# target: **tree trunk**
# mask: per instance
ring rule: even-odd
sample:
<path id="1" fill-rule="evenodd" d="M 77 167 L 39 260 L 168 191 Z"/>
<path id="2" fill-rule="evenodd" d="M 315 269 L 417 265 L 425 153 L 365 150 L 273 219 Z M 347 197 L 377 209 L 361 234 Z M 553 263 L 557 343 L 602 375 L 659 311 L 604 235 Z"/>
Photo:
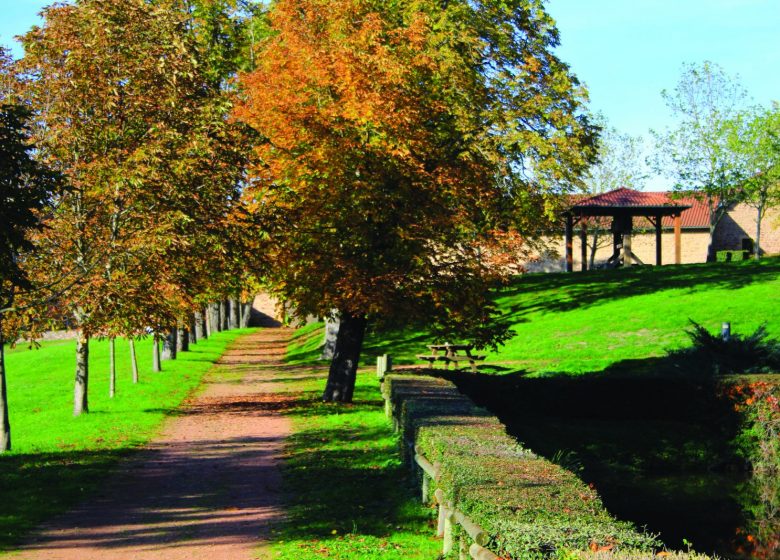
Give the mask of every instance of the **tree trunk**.
<path id="1" fill-rule="evenodd" d="M 208 337 L 207 316 L 207 312 L 205 308 L 200 311 L 196 311 L 194 315 L 195 319 L 195 334 L 198 340 L 204 340 Z"/>
<path id="2" fill-rule="evenodd" d="M 112 398 L 115 396 L 116 390 L 116 364 L 115 341 L 115 337 L 109 337 L 109 357 L 110 361 L 109 368 L 109 397 Z"/>
<path id="3" fill-rule="evenodd" d="M 138 367 L 134 339 L 130 337 L 129 342 L 130 357 L 132 370 L 132 380 L 133 384 L 137 384 L 139 381 Z"/>
<path id="4" fill-rule="evenodd" d="M 253 301 L 248 301 L 241 304 L 241 320 L 240 324 L 241 328 L 248 328 L 250 325 L 251 316 L 251 312 L 253 307 Z"/>
<path id="5" fill-rule="evenodd" d="M 340 322 L 337 313 L 334 318 L 326 317 L 325 324 L 325 333 L 323 346 L 320 358 L 322 360 L 332 360 L 334 356 L 334 352 L 336 347 L 337 336 L 339 332 L 339 326 Z"/>
<path id="6" fill-rule="evenodd" d="M 0 316 L 0 453 L 6 452 L 11 450 L 11 431 L 9 417 L 7 393 L 6 374 L 4 359 L 4 340 L 2 336 L 2 321 Z"/>
<path id="7" fill-rule="evenodd" d="M 176 360 L 177 342 L 178 330 L 176 327 L 172 327 L 168 333 L 163 339 L 162 360 Z"/>
<path id="8" fill-rule="evenodd" d="M 756 236 L 754 246 L 754 256 L 756 260 L 760 260 L 760 249 L 761 229 L 761 225 L 763 218 L 764 210 L 762 206 L 757 207 L 756 232 Z"/>
<path id="9" fill-rule="evenodd" d="M 197 332 L 197 324 L 195 314 L 191 313 L 189 317 L 188 340 L 189 344 L 197 344 L 198 339 Z"/>
<path id="10" fill-rule="evenodd" d="M 327 402 L 351 402 L 353 395 L 356 379 L 356 374 L 367 323 L 365 315 L 354 316 L 347 312 L 339 311 L 340 324 L 333 357 L 325 390 L 323 394 L 323 400 Z"/>
<path id="11" fill-rule="evenodd" d="M 182 326 L 177 328 L 176 347 L 177 352 L 184 352 L 189 350 L 189 341 L 188 332 L 186 327 Z"/>
<path id="12" fill-rule="evenodd" d="M 78 416 L 84 413 L 88 413 L 88 375 L 89 337 L 84 335 L 80 330 L 77 337 L 76 356 L 76 369 L 75 378 L 74 401 L 73 415 Z"/>
<path id="13" fill-rule="evenodd" d="M 225 331 L 230 328 L 229 323 L 229 303 L 226 299 L 219 302 L 220 326 L 220 330 Z"/>
<path id="14" fill-rule="evenodd" d="M 161 361 L 160 342 L 158 334 L 155 332 L 153 336 L 153 372 L 162 372 Z"/>
<path id="15" fill-rule="evenodd" d="M 595 263 L 595 259 L 598 247 L 599 231 L 599 224 L 597 223 L 595 228 L 593 232 L 592 241 L 592 245 L 590 249 L 589 268 L 592 271 Z"/>
<path id="16" fill-rule="evenodd" d="M 236 329 L 240 328 L 240 302 L 238 298 L 233 298 L 229 300 L 230 311 L 229 314 L 229 329 Z"/>
<path id="17" fill-rule="evenodd" d="M 220 303 L 213 303 L 209 305 L 209 335 L 222 331 L 222 324 L 220 314 Z"/>

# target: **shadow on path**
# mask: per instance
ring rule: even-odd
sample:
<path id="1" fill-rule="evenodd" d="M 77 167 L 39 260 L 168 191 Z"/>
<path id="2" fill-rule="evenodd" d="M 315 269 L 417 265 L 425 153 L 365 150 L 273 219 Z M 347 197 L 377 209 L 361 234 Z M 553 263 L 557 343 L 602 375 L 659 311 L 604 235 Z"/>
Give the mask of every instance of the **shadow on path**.
<path id="1" fill-rule="evenodd" d="M 99 495 L 45 525 L 22 549 L 19 559 L 163 559 L 205 558 L 209 560 L 255 558 L 259 547 L 270 526 L 282 519 L 279 465 L 284 439 L 290 434 L 289 421 L 278 412 L 294 404 L 294 399 L 274 393 L 273 370 L 267 363 L 277 361 L 289 337 L 289 331 L 279 330 L 256 332 L 240 339 L 230 348 L 207 378 L 205 392 L 189 400 L 180 410 L 167 411 L 171 416 L 160 437 L 131 459 L 123 463 L 106 482 Z M 240 367 L 241 383 L 236 383 L 234 363 L 249 367 Z"/>

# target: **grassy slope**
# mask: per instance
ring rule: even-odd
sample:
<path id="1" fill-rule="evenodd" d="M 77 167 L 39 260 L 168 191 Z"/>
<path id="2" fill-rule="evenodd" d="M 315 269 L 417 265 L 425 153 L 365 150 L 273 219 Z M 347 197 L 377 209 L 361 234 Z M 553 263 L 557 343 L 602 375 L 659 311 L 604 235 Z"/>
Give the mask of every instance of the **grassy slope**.
<path id="1" fill-rule="evenodd" d="M 293 420 L 293 436 L 289 439 L 284 468 L 284 484 L 288 497 L 288 518 L 274 536 L 274 558 L 279 560 L 324 558 L 364 560 L 427 559 L 436 557 L 441 545 L 433 536 L 431 513 L 420 506 L 408 479 L 408 471 L 400 462 L 397 439 L 384 414 L 376 376 L 366 370 L 359 372 L 353 405 L 323 404 L 320 399 L 324 383 L 324 366 L 305 366 L 305 355 L 318 355 L 316 348 L 322 336 L 315 325 L 298 330 L 295 342 L 288 348 L 288 362 L 294 362 L 283 391 L 296 395 L 297 400 L 287 412 Z"/>
<path id="2" fill-rule="evenodd" d="M 668 350 L 690 345 L 685 330 L 690 328 L 689 317 L 713 331 L 719 329 L 722 321 L 731 321 L 734 333 L 749 333 L 765 322 L 772 337 L 780 337 L 780 259 L 774 258 L 753 262 L 651 267 L 569 274 L 539 274 L 520 277 L 497 296 L 500 308 L 518 334 L 496 353 L 489 353 L 484 371 L 511 374 L 493 377 L 497 383 L 556 373 L 574 377 L 589 373 L 653 374 Z M 595 478 L 597 472 L 631 474 L 653 473 L 658 465 L 674 473 L 695 471 L 692 480 L 698 484 L 698 466 L 720 460 L 722 436 L 678 414 L 664 400 L 636 406 L 638 410 L 671 408 L 669 422 L 610 418 L 569 421 L 531 414 L 509 429 L 535 450 L 550 457 L 563 450 L 577 469 L 583 463 Z M 663 531 L 672 546 L 681 546 L 680 536 L 700 538 L 685 520 L 693 511 L 685 510 L 672 516 L 665 497 L 691 491 L 691 486 L 671 480 L 668 492 L 656 485 L 643 488 L 640 475 L 637 485 L 627 488 L 613 486 L 627 503 L 638 496 L 663 494 L 659 513 L 651 510 L 648 518 L 634 519 Z M 416 363 L 415 354 L 424 353 L 433 337 L 423 329 L 410 329 L 368 333 L 362 363 L 372 367 L 377 355 L 390 353 L 396 363 Z M 297 364 L 316 359 L 323 331 L 313 324 L 305 330 L 289 355 Z M 615 402 L 632 401 L 625 395 L 604 395 L 592 402 L 577 402 L 575 390 L 569 393 L 585 415 L 590 409 L 611 410 Z M 510 387 L 486 388 L 486 393 L 509 396 L 503 421 L 512 421 L 512 415 L 523 408 Z M 724 498 L 705 493 L 692 499 L 693 508 L 706 517 Z M 738 522 L 724 514 L 722 519 L 702 524 L 705 528 L 713 524 L 729 533 Z M 612 512 L 630 519 L 629 509 L 613 496 L 607 504 Z M 558 384 L 547 388 L 552 412 L 558 409 Z M 707 481 L 715 486 L 733 484 L 714 475 Z M 545 394 L 541 384 L 534 395 Z M 642 401 L 641 395 L 633 395 L 634 400 Z"/>
<path id="3" fill-rule="evenodd" d="M 163 373 L 151 373 L 152 342 L 148 339 L 137 343 L 140 384 L 131 384 L 128 346 L 124 341 L 117 341 L 118 382 L 117 397 L 108 399 L 108 345 L 106 341 L 91 341 L 90 346 L 90 414 L 72 418 L 72 396 L 75 365 L 75 341 L 45 342 L 39 350 L 20 347 L 8 350 L 6 360 L 13 445 L 13 451 L 0 457 L 0 550 L 9 548 L 41 520 L 65 509 L 96 488 L 103 477 L 123 453 L 149 440 L 156 432 L 166 415 L 197 387 L 203 375 L 231 341 L 246 330 L 219 333 L 193 346 L 190 352 L 182 353 L 175 362 L 163 362 Z"/>
<path id="4" fill-rule="evenodd" d="M 749 333 L 766 321 L 771 336 L 780 336 L 780 258 L 768 258 L 758 262 L 728 263 L 659 267 L 635 267 L 631 269 L 568 274 L 534 274 L 519 278 L 499 294 L 498 301 L 502 313 L 509 319 L 516 334 L 498 353 L 488 353 L 487 362 L 513 362 L 513 369 L 522 368 L 532 373 L 560 372 L 570 374 L 598 372 L 620 361 L 661 356 L 669 349 L 688 345 L 686 333 L 690 318 L 712 330 L 719 329 L 722 321 L 730 321 L 734 332 Z M 430 343 L 431 337 L 424 331 L 410 329 L 403 331 L 371 333 L 367 340 L 364 356 L 366 363 L 372 363 L 377 355 L 390 352 L 397 363 L 415 363 L 415 354 L 426 353 L 425 344 Z"/>

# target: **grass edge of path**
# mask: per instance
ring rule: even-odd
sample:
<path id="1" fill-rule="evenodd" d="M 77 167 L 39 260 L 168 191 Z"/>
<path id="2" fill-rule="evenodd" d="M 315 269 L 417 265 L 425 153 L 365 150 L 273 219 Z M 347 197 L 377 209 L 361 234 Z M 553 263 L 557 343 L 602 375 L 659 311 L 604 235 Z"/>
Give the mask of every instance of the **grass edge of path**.
<path id="1" fill-rule="evenodd" d="M 283 391 L 293 398 L 284 413 L 292 419 L 293 433 L 287 440 L 282 468 L 286 520 L 272 530 L 268 557 L 278 560 L 304 560 L 324 557 L 343 560 L 395 560 L 408 559 L 429 560 L 440 555 L 441 543 L 434 538 L 433 511 L 421 505 L 417 485 L 399 456 L 399 441 L 384 413 L 378 382 L 371 369 L 359 370 L 353 404 L 323 403 L 320 398 L 325 378 L 326 363 L 314 361 L 289 360 L 290 353 L 313 330 L 305 328 L 294 334 L 288 349 L 288 361 L 296 365 L 280 366 L 295 374 L 285 376 Z"/>

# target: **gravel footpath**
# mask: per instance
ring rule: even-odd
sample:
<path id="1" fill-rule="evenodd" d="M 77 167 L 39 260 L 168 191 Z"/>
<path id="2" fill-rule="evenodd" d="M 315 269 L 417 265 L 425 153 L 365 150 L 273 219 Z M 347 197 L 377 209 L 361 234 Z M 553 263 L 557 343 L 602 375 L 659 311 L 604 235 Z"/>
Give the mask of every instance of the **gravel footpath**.
<path id="1" fill-rule="evenodd" d="M 290 422 L 278 412 L 290 397 L 274 393 L 273 364 L 281 361 L 291 332 L 281 329 L 265 329 L 236 341 L 221 358 L 213 372 L 207 375 L 204 390 L 187 402 L 178 414 L 167 421 L 161 434 L 146 449 L 118 467 L 117 472 L 108 479 L 100 495 L 48 523 L 12 558 L 20 560 L 149 559 L 241 560 L 262 557 L 264 541 L 270 526 L 282 519 L 279 464 L 285 438 L 290 432 Z"/>

